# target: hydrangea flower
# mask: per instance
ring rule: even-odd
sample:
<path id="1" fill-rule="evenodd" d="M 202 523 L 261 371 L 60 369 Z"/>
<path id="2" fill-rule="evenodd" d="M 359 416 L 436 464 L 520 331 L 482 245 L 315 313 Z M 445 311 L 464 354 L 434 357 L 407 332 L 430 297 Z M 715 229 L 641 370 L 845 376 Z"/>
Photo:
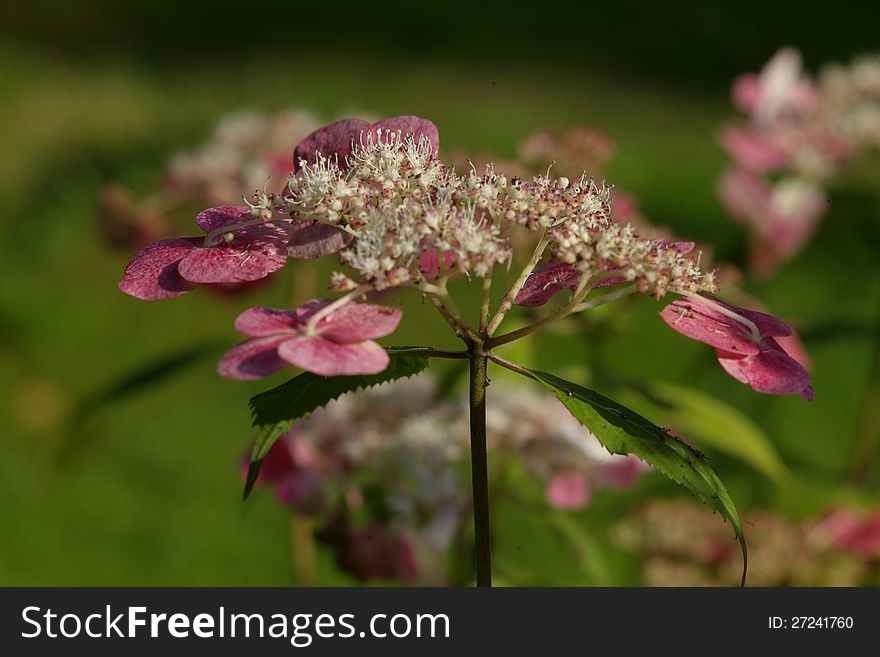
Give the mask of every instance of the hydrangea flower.
<path id="1" fill-rule="evenodd" d="M 779 319 L 762 312 L 737 308 L 712 297 L 695 299 L 691 297 L 679 299 L 667 305 L 660 314 L 669 326 L 681 334 L 714 347 L 720 364 L 730 375 L 759 392 L 771 394 L 798 394 L 811 401 L 814 395 L 810 375 L 804 367 L 785 352 L 774 338 L 790 336 L 792 329 Z"/>
<path id="2" fill-rule="evenodd" d="M 880 142 L 880 57 L 858 57 L 848 66 L 833 65 L 823 68 L 817 81 L 802 71 L 800 54 L 789 47 L 778 52 L 757 75 L 749 74 L 738 77 L 732 88 L 733 101 L 746 115 L 746 122 L 725 127 L 718 138 L 735 162 L 735 167 L 724 174 L 718 186 L 718 193 L 729 215 L 749 228 L 752 240 L 750 259 L 756 272 L 766 275 L 797 253 L 814 233 L 819 220 L 828 207 L 821 186 L 842 172 L 861 150 L 875 148 Z"/>
<path id="3" fill-rule="evenodd" d="M 350 303 L 334 309 L 332 300 L 313 300 L 303 304 L 293 311 L 278 310 L 269 308 L 252 308 L 245 311 L 236 319 L 235 326 L 238 331 L 250 337 L 225 354 L 219 363 L 218 372 L 224 377 L 241 380 L 261 378 L 292 364 L 317 374 L 331 376 L 377 373 L 385 369 L 389 361 L 388 353 L 372 340 L 388 335 L 396 329 L 402 314 L 397 308 L 361 303 Z"/>
<path id="4" fill-rule="evenodd" d="M 468 505 L 468 487 L 460 469 L 470 447 L 465 401 L 440 394 L 432 376 L 424 374 L 344 395 L 295 424 L 269 449 L 256 484 L 269 488 L 280 503 L 317 521 L 317 539 L 328 544 L 344 569 L 362 579 L 387 578 L 433 584 L 447 581 L 445 552 L 462 541 Z M 547 504 L 563 511 L 585 508 L 599 490 L 631 487 L 649 468 L 636 457 L 611 454 L 556 401 L 525 387 L 493 386 L 491 411 L 488 417 L 488 446 L 499 462 L 516 458 L 543 489 Z M 409 566 L 402 570 L 390 569 L 389 556 L 408 554 Z M 384 548 L 373 551 L 371 541 Z"/>
<path id="5" fill-rule="evenodd" d="M 726 171 L 719 182 L 718 193 L 730 217 L 750 228 L 752 235 L 750 254 L 753 267 L 760 273 L 770 273 L 781 263 L 786 261 L 802 249 L 806 242 L 815 234 L 819 221 L 826 210 L 828 203 L 823 193 L 816 185 L 799 178 L 784 178 L 771 185 L 762 178 L 742 168 L 734 168 Z"/>
<path id="6" fill-rule="evenodd" d="M 380 141 L 394 135 L 411 138 L 417 141 L 422 137 L 427 139 L 434 154 L 439 153 L 439 133 L 436 126 L 431 121 L 416 116 L 406 115 L 392 117 L 373 123 L 358 119 L 345 119 L 323 127 L 311 133 L 298 144 L 294 151 L 295 171 L 299 172 L 304 164 L 315 165 L 321 157 L 332 158 L 343 171 L 348 169 L 350 158 L 355 147 L 366 143 L 370 140 Z"/>
<path id="7" fill-rule="evenodd" d="M 287 242 L 288 230 L 277 225 L 255 221 L 248 207 L 221 206 L 203 211 L 196 217 L 196 222 L 206 233 L 207 237 L 165 239 L 146 246 L 130 261 L 119 284 L 120 289 L 130 295 L 143 300 L 155 300 L 175 297 L 191 290 L 199 283 L 234 283 L 258 280 L 283 267 L 287 259 Z"/>
<path id="8" fill-rule="evenodd" d="M 536 268 L 531 274 L 514 300 L 515 305 L 530 307 L 542 306 L 563 289 L 576 290 L 583 279 L 583 273 L 572 264 L 561 262 L 553 262 Z M 612 272 L 621 272 L 621 275 L 597 279 L 592 286 L 593 291 L 625 282 L 636 276 L 636 272 L 626 272 L 623 265 L 608 262 L 599 273 L 603 275 Z M 672 242 L 668 240 L 654 240 L 653 245 L 659 250 L 670 250 L 684 256 L 691 252 L 696 245 L 692 242 Z"/>

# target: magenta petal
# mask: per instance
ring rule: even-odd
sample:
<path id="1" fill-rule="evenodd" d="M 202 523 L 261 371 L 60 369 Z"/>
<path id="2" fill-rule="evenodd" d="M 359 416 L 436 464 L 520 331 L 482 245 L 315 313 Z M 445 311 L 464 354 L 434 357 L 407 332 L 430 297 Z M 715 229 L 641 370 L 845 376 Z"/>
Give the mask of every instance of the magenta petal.
<path id="1" fill-rule="evenodd" d="M 319 321 L 315 331 L 331 341 L 343 343 L 352 343 L 384 337 L 396 329 L 402 317 L 402 312 L 398 309 L 380 305 L 360 303 L 348 303 Z M 307 322 L 313 314 L 333 301 L 327 300 L 313 300 L 299 306 L 295 312 L 301 322 Z"/>
<path id="2" fill-rule="evenodd" d="M 337 252 L 349 244 L 353 238 L 353 236 L 335 227 L 315 221 L 305 221 L 292 224 L 288 244 L 287 256 L 302 259 L 316 259 Z"/>
<path id="3" fill-rule="evenodd" d="M 390 130 L 393 132 L 400 131 L 404 137 L 411 136 L 418 140 L 423 135 L 430 141 L 435 155 L 439 152 L 439 132 L 435 124 L 428 120 L 412 115 L 402 115 L 384 119 L 371 126 L 375 129 L 380 127 L 383 131 Z"/>
<path id="4" fill-rule="evenodd" d="M 674 330 L 690 338 L 740 356 L 760 353 L 760 347 L 753 341 L 748 327 L 699 303 L 684 299 L 678 299 L 665 307 L 660 314 L 666 323 Z"/>
<path id="5" fill-rule="evenodd" d="M 435 248 L 430 248 L 418 254 L 418 261 L 420 268 L 427 279 L 432 279 L 437 277 L 440 273 L 440 261 L 439 250 Z M 451 252 L 447 250 L 444 254 L 444 263 L 446 268 L 451 267 L 455 261 L 455 255 Z"/>
<path id="6" fill-rule="evenodd" d="M 685 255 L 693 251 L 696 243 L 688 241 L 673 241 L 665 239 L 659 239 L 654 241 L 654 244 L 661 248 L 672 248 L 680 254 Z"/>
<path id="7" fill-rule="evenodd" d="M 765 338 L 762 342 L 760 354 L 743 357 L 720 350 L 716 350 L 719 363 L 734 378 L 750 386 L 756 391 L 771 394 L 799 394 L 808 400 L 812 400 L 814 393 L 811 384 L 811 378 L 807 370 L 791 357 L 771 338 Z"/>
<path id="8" fill-rule="evenodd" d="M 545 496 L 549 504 L 556 508 L 566 510 L 574 510 L 583 508 L 589 503 L 591 496 L 589 485 L 585 474 L 577 471 L 555 474 L 547 483 L 545 487 Z"/>
<path id="9" fill-rule="evenodd" d="M 747 129 L 730 127 L 724 130 L 719 138 L 722 145 L 739 164 L 750 170 L 760 172 L 777 170 L 788 164 L 789 158 L 787 153 L 763 137 Z"/>
<path id="10" fill-rule="evenodd" d="M 753 74 L 744 74 L 735 79 L 732 86 L 731 93 L 734 104 L 741 110 L 747 113 L 751 113 L 757 105 L 761 92 L 761 82 L 757 75 Z"/>
<path id="11" fill-rule="evenodd" d="M 236 330 L 247 335 L 255 337 L 262 337 L 287 333 L 294 331 L 301 325 L 294 312 L 261 307 L 253 307 L 240 314 L 235 321 Z"/>
<path id="12" fill-rule="evenodd" d="M 237 380 L 246 380 L 262 378 L 288 366 L 288 362 L 279 357 L 277 347 L 290 337 L 282 335 L 247 340 L 240 343 L 225 354 L 221 359 L 218 365 L 218 373 L 224 377 Z"/>
<path id="13" fill-rule="evenodd" d="M 769 314 L 763 312 L 741 308 L 726 303 L 715 297 L 707 296 L 713 301 L 745 317 L 754 323 L 758 327 L 761 337 L 784 337 L 791 336 L 793 332 L 790 326 L 781 320 Z"/>
<path id="14" fill-rule="evenodd" d="M 610 487 L 617 488 L 622 488 L 629 487 L 635 484 L 638 479 L 648 466 L 642 461 L 634 456 L 625 456 L 611 460 L 604 464 L 601 469 L 601 473 L 604 483 Z"/>
<path id="15" fill-rule="evenodd" d="M 260 468 L 257 484 L 273 484 L 281 480 L 297 468 L 294 458 L 292 446 L 297 439 L 295 435 L 288 433 L 280 437 L 272 446 L 266 455 Z"/>
<path id="16" fill-rule="evenodd" d="M 325 376 L 335 376 L 379 373 L 388 367 L 390 360 L 386 351 L 375 342 L 368 341 L 351 344 L 342 344 L 330 341 L 320 336 L 287 338 L 278 348 L 278 353 L 283 359 L 308 371 Z"/>
<path id="17" fill-rule="evenodd" d="M 310 134 L 297 145 L 294 151 L 294 160 L 296 171 L 300 170 L 300 161 L 303 160 L 310 164 L 314 164 L 316 151 L 329 158 L 335 157 L 342 170 L 347 168 L 346 159 L 352 153 L 352 144 L 359 144 L 370 133 L 377 137 L 377 129 L 395 132 L 399 130 L 404 136 L 409 135 L 417 138 L 421 135 L 427 136 L 436 154 L 439 150 L 439 134 L 435 125 L 430 121 L 413 116 L 398 116 L 385 119 L 374 124 L 358 119 L 345 119 L 321 128 Z"/>
<path id="18" fill-rule="evenodd" d="M 198 238 L 176 238 L 158 241 L 145 247 L 135 255 L 126 267 L 119 286 L 122 291 L 137 298 L 145 300 L 156 300 L 175 297 L 193 289 L 195 286 L 180 275 L 177 264 L 193 251 L 202 240 Z"/>
<path id="19" fill-rule="evenodd" d="M 198 214 L 196 218 L 196 223 L 207 233 L 219 228 L 230 225 L 247 221 L 253 218 L 248 207 L 244 206 L 220 206 L 207 209 Z"/>
<path id="20" fill-rule="evenodd" d="M 755 222 L 767 212 L 771 203 L 771 191 L 769 185 L 760 177 L 742 168 L 732 168 L 724 172 L 718 184 L 717 192 L 728 214 L 735 220 L 742 222 Z"/>
<path id="21" fill-rule="evenodd" d="M 583 274 L 571 264 L 563 263 L 551 263 L 537 268 L 533 271 L 514 300 L 515 305 L 527 307 L 537 307 L 545 304 L 561 290 L 577 286 L 581 280 Z"/>
<path id="22" fill-rule="evenodd" d="M 620 276 L 618 277 L 613 277 L 600 280 L 593 287 L 593 289 L 599 289 L 619 284 L 628 280 L 625 276 Z M 603 273 L 614 271 L 621 270 L 622 266 L 613 265 L 609 265 L 604 269 Z"/>
<path id="23" fill-rule="evenodd" d="M 196 248 L 179 263 L 179 274 L 192 283 L 232 283 L 258 280 L 283 267 L 287 256 L 279 252 L 277 247 L 272 246 L 261 250 L 248 250 L 235 245 Z"/>
<path id="24" fill-rule="evenodd" d="M 345 168 L 345 158 L 351 154 L 353 143 L 359 143 L 362 132 L 366 134 L 371 128 L 371 123 L 358 119 L 345 119 L 318 129 L 307 136 L 294 148 L 294 163 L 296 172 L 300 170 L 300 161 L 304 160 L 310 164 L 314 164 L 316 151 L 329 158 L 337 155 L 339 167 Z"/>

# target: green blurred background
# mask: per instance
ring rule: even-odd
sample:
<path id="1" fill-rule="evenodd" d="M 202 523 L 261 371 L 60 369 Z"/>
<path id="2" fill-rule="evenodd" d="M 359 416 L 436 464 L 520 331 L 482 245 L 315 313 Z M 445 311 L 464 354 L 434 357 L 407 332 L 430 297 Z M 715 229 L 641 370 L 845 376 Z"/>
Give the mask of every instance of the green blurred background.
<path id="1" fill-rule="evenodd" d="M 128 255 L 105 248 L 96 231 L 97 193 L 107 182 L 123 183 L 144 196 L 157 187 L 169 154 L 205 140 L 219 116 L 244 108 L 269 112 L 296 105 L 331 119 L 347 112 L 423 115 L 438 124 L 445 149 L 512 157 L 517 142 L 535 129 L 589 123 L 607 132 L 618 145 L 607 179 L 636 194 L 647 217 L 683 235 L 715 246 L 716 258 L 742 264 L 746 238 L 722 213 L 713 186 L 727 159 L 714 139 L 718 126 L 733 115 L 726 91 L 736 73 L 756 70 L 783 44 L 801 48 L 808 68 L 878 48 L 876 9 L 868 16 L 864 5 L 793 3 L 626 2 L 567 5 L 368 3 L 323 9 L 290 3 L 125 3 L 88 0 L 69 2 L 4 3 L 0 18 L 0 205 L 3 209 L 0 297 L 0 585 L 290 585 L 287 513 L 266 495 L 241 503 L 239 461 L 249 438 L 248 396 L 268 387 L 266 382 L 241 384 L 217 378 L 211 356 L 236 339 L 231 322 L 245 304 L 286 306 L 289 285 L 277 282 L 244 301 L 197 292 L 165 303 L 139 303 L 115 287 Z M 728 453 L 709 451 L 740 508 L 770 508 L 796 520 L 841 502 L 878 500 L 878 469 L 860 486 L 848 485 L 848 467 L 880 318 L 880 190 L 874 180 L 836 190 L 817 239 L 771 280 L 749 283 L 749 291 L 798 327 L 814 363 L 815 401 L 758 395 L 724 375 L 709 350 L 666 329 L 646 299 L 595 350 L 564 337 L 539 344 L 540 365 L 555 368 L 580 357 L 623 380 L 658 380 L 696 387 L 742 411 L 768 435 L 791 476 L 774 481 Z M 497 560 L 517 583 L 594 583 L 535 512 L 506 508 L 497 519 Z M 632 492 L 599 497 L 589 509 L 572 516 L 601 543 L 620 513 L 647 496 L 680 494 L 654 474 Z M 393 342 L 455 345 L 442 325 L 426 337 L 419 301 L 400 299 L 407 314 Z M 112 388 L 134 372 L 176 361 L 187 365 L 169 377 L 115 399 Z M 601 583 L 638 584 L 635 568 L 610 549 L 613 574 Z M 322 553 L 322 583 L 349 583 Z"/>

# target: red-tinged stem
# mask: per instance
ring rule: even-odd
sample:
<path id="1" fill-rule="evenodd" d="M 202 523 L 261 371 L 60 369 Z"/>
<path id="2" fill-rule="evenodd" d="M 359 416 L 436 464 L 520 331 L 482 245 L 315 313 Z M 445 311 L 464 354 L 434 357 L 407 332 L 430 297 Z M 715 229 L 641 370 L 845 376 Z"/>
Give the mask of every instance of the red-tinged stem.
<path id="1" fill-rule="evenodd" d="M 491 538 L 488 473 L 486 414 L 487 358 L 479 346 L 473 345 L 470 349 L 470 392 L 469 399 L 471 456 L 476 564 L 476 582 L 478 587 L 492 587 L 491 557 Z"/>

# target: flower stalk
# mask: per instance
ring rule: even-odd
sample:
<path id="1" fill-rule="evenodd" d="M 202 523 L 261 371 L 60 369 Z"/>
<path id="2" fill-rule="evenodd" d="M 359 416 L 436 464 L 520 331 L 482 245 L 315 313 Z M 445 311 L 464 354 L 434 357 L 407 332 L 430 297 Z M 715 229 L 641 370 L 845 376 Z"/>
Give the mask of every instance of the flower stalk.
<path id="1" fill-rule="evenodd" d="M 486 415 L 487 357 L 480 345 L 472 345 L 469 351 L 469 403 L 471 456 L 476 566 L 476 582 L 478 587 L 492 587 L 491 559 L 491 530 L 489 500 Z"/>

